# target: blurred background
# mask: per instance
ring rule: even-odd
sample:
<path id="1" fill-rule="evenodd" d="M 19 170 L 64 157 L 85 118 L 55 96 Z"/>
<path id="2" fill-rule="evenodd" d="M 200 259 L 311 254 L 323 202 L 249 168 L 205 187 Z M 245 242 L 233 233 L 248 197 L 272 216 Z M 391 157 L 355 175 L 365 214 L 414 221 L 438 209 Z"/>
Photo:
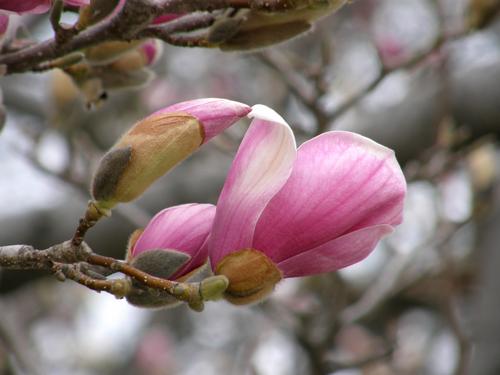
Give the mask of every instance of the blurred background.
<path id="1" fill-rule="evenodd" d="M 7 119 L 0 137 L 0 245 L 26 243 L 41 249 L 70 238 L 86 205 L 91 174 L 101 156 L 131 124 L 160 108 L 179 101 L 203 97 L 223 97 L 251 104 L 263 103 L 274 108 L 292 125 L 299 143 L 329 129 L 356 131 L 394 149 L 409 183 L 404 223 L 363 262 L 335 273 L 282 281 L 269 300 L 252 307 L 236 307 L 224 302 L 210 303 L 198 314 L 183 306 L 169 310 L 144 310 L 70 282 L 60 283 L 52 276 L 36 272 L 0 270 L 0 374 L 22 374 L 287 375 L 500 374 L 500 188 L 499 182 L 500 88 L 500 22 L 497 1 L 453 0 L 356 0 L 316 24 L 314 31 L 285 44 L 250 53 L 227 53 L 215 50 L 166 46 L 161 60 L 155 65 L 156 77 L 146 86 L 134 91 L 112 91 L 103 104 L 91 111 L 67 77 L 59 71 L 2 77 L 0 82 Z M 215 203 L 233 156 L 248 124 L 242 120 L 153 185 L 137 202 L 121 206 L 91 230 L 86 241 L 97 252 L 122 259 L 129 234 L 163 208 L 187 202 Z M 41 40 L 52 35 L 46 17 L 22 18 L 24 35 Z"/>

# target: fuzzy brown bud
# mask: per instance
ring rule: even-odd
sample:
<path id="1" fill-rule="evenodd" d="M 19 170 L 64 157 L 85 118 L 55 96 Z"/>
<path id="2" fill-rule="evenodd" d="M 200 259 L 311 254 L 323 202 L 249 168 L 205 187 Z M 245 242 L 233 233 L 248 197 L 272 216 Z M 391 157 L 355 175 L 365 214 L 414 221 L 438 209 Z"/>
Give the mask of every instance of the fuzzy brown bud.
<path id="1" fill-rule="evenodd" d="M 270 258 L 263 253 L 254 249 L 243 249 L 225 256 L 216 266 L 215 275 L 225 275 L 229 281 L 229 285 L 224 294 L 224 298 L 233 304 L 240 305 L 248 304 L 260 301 L 270 294 L 276 285 L 282 278 L 282 274 Z"/>

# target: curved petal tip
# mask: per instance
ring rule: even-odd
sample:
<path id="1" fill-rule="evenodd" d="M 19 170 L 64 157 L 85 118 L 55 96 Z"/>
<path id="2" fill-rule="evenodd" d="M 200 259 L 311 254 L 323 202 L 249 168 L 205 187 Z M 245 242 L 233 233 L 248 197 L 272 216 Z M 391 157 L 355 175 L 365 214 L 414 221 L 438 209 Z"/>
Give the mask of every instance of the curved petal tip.
<path id="1" fill-rule="evenodd" d="M 288 125 L 284 119 L 277 112 L 270 108 L 262 104 L 258 104 L 251 107 L 253 109 L 246 115 L 250 118 L 255 118 L 277 123 L 284 125 L 288 127 Z"/>

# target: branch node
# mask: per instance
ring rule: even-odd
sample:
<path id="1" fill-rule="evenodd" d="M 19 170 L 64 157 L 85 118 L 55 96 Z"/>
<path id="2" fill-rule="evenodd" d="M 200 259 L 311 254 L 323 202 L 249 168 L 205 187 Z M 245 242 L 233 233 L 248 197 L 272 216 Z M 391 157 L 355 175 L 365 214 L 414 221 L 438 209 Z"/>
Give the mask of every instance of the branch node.
<path id="1" fill-rule="evenodd" d="M 87 209 L 83 217 L 80 219 L 79 224 L 71 241 L 74 247 L 80 246 L 87 231 L 96 224 L 97 221 L 104 216 L 110 216 L 111 214 L 109 210 L 105 210 L 99 207 L 98 206 L 97 202 L 91 200 L 88 204 Z"/>

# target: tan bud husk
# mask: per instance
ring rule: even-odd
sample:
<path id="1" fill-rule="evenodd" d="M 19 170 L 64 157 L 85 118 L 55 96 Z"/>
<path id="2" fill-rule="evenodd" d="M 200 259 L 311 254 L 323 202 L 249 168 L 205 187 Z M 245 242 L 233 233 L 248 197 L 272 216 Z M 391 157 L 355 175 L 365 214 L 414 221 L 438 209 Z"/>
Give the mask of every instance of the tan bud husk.
<path id="1" fill-rule="evenodd" d="M 244 20 L 244 17 L 239 17 L 223 16 L 217 20 L 209 29 L 208 38 L 209 43 L 217 43 L 217 44 L 225 42 L 231 39 L 235 35 L 236 35 L 241 28 L 241 24 Z"/>
<path id="2" fill-rule="evenodd" d="M 249 10 L 241 10 L 234 14 L 230 13 L 224 15 L 211 26 L 208 36 L 208 41 L 217 45 L 223 50 L 249 50 L 268 46 L 288 40 L 309 30 L 314 21 L 335 11 L 344 4 L 347 0 L 305 0 L 303 1 L 284 1 L 281 7 L 276 7 L 276 11 L 263 10 L 257 8 Z"/>
<path id="3" fill-rule="evenodd" d="M 144 229 L 136 229 L 130 236 L 127 245 L 126 255 L 125 259 L 127 263 L 131 262 L 133 258 L 132 254 L 132 250 L 135 245 L 135 244 L 141 235 L 144 231 Z"/>
<path id="4" fill-rule="evenodd" d="M 108 91 L 117 90 L 136 89 L 146 85 L 153 79 L 155 75 L 153 71 L 146 66 L 149 65 L 147 57 L 140 51 L 136 49 L 132 49 L 119 56 L 114 60 L 105 64 L 99 65 L 91 64 L 86 61 L 74 64 L 65 68 L 64 71 L 69 75 L 85 97 L 88 108 L 98 107 L 107 97 Z"/>
<path id="5" fill-rule="evenodd" d="M 220 46 L 220 50 L 251 50 L 265 47 L 288 40 L 305 32 L 311 28 L 311 24 L 301 20 L 285 23 L 273 24 L 262 26 L 257 29 L 250 28 L 246 30 L 242 30 L 233 37 Z"/>
<path id="6" fill-rule="evenodd" d="M 111 68 L 118 72 L 127 72 L 131 71 L 138 70 L 148 65 L 147 59 L 139 50 L 135 49 L 136 50 L 129 51 L 121 56 L 116 60 L 111 63 Z"/>
<path id="7" fill-rule="evenodd" d="M 243 249 L 226 256 L 216 265 L 215 275 L 223 275 L 227 277 L 229 281 L 229 285 L 224 294 L 224 298 L 233 304 L 240 305 L 248 304 L 260 301 L 266 297 L 273 291 L 274 287 L 282 278 L 282 274 L 270 258 L 260 251 L 253 249 Z"/>
<path id="8" fill-rule="evenodd" d="M 94 65 L 100 65 L 107 64 L 111 62 L 116 60 L 126 54 L 139 45 L 144 41 L 136 40 L 131 42 L 121 41 L 112 41 L 104 42 L 92 47 L 90 47 L 84 50 L 85 56 L 90 63 Z"/>
<path id="9" fill-rule="evenodd" d="M 204 137 L 203 128 L 197 119 L 186 113 L 176 113 L 156 114 L 152 115 L 133 126 L 103 158 L 94 176 L 92 187 L 92 194 L 98 205 L 104 208 L 111 208 L 119 202 L 127 202 L 137 198 L 157 179 L 191 154 L 202 144 Z M 127 159 L 127 150 L 130 150 L 130 157 Z M 109 169 L 116 168 L 117 172 Z"/>

